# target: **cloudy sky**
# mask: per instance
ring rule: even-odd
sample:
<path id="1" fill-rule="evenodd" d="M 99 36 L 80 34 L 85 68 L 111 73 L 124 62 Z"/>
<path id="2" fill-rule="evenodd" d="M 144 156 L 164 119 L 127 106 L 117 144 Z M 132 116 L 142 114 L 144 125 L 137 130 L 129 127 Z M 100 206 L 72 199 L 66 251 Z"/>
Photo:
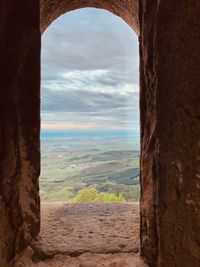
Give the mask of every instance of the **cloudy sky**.
<path id="1" fill-rule="evenodd" d="M 139 111 L 138 86 L 139 81 L 138 44 L 137 36 L 127 24 L 120 18 L 106 11 L 90 8 L 73 11 L 66 14 L 55 21 L 46 31 L 43 36 L 42 43 L 42 129 L 45 130 L 109 130 L 133 130 L 137 131 L 139 127 L 138 115 Z"/>

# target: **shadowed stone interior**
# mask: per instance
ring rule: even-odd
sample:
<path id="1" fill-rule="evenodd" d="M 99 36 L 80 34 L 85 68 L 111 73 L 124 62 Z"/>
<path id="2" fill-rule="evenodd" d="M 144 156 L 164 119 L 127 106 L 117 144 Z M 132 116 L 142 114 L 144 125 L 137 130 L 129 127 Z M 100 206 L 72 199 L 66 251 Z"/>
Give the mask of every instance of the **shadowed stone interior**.
<path id="1" fill-rule="evenodd" d="M 40 221 L 39 189 L 38 182 L 40 163 L 39 133 L 40 125 L 40 97 L 39 93 L 40 87 L 40 40 L 39 5 L 38 1 L 26 1 L 24 0 L 16 2 L 17 1 L 0 1 L 0 97 L 0 267 L 12 266 L 13 258 L 25 248 L 33 236 L 37 235 L 39 231 Z"/>
<path id="2" fill-rule="evenodd" d="M 140 61 L 141 93 L 140 100 L 141 122 L 141 245 L 142 255 L 147 259 L 150 266 L 167 267 L 171 266 L 180 267 L 196 267 L 200 266 L 200 215 L 200 188 L 199 184 L 200 160 L 200 107 L 199 103 L 200 99 L 200 30 L 200 1 L 168 1 L 160 0 L 153 4 L 148 0 L 143 0 L 140 6 Z"/>
<path id="3" fill-rule="evenodd" d="M 52 22 L 61 15 L 73 10 L 81 8 L 89 7 L 100 8 L 105 9 L 118 16 L 122 18 L 138 35 L 139 31 L 138 10 L 138 1 L 136 0 L 80 0 L 40 0 L 41 14 L 41 32 L 43 32 L 50 24 Z"/>
<path id="4" fill-rule="evenodd" d="M 98 0 L 82 0 L 78 1 L 70 0 L 48 0 L 44 1 L 34 0 L 7 1 L 0 0 L 0 110 L 0 208 L 1 212 L 0 221 L 0 266 L 9 267 L 13 265 L 13 261 L 39 232 L 40 226 L 40 211 L 38 181 L 40 169 L 40 142 L 39 138 L 40 126 L 40 43 L 41 39 L 40 26 L 42 32 L 55 18 L 68 11 L 83 7 L 94 7 L 103 8 L 123 18 L 140 36 L 140 77 L 141 149 L 141 225 L 140 229 L 141 253 L 151 267 L 167 267 L 171 266 L 180 267 L 199 267 L 200 263 L 200 181 L 200 104 L 200 29 L 200 2 L 188 0 L 183 1 L 165 0 L 154 1 L 144 0 L 139 1 L 129 0 L 114 1 Z"/>

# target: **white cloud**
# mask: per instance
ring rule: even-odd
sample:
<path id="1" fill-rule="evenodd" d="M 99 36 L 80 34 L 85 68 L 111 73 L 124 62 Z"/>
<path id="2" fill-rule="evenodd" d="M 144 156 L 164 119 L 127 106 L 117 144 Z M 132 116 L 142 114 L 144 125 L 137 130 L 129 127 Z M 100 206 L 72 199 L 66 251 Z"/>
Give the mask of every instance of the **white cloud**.
<path id="1" fill-rule="evenodd" d="M 64 79 L 65 78 L 76 79 L 89 79 L 98 77 L 102 77 L 104 75 L 108 73 L 108 70 L 98 69 L 94 69 L 96 70 L 80 70 L 68 71 L 63 74 Z"/>

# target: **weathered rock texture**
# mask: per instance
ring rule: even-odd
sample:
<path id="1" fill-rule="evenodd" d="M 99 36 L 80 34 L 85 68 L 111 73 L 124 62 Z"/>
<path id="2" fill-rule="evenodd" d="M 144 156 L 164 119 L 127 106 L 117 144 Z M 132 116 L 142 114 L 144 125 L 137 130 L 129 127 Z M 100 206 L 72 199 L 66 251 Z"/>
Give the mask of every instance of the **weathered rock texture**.
<path id="1" fill-rule="evenodd" d="M 200 51 L 200 2 L 196 0 L 159 0 L 155 1 L 147 0 L 140 0 L 139 7 L 140 45 L 141 65 L 140 69 L 141 85 L 141 97 L 140 101 L 141 117 L 141 246 L 142 255 L 148 260 L 150 266 L 200 267 L 200 261 L 200 159 Z M 39 149 L 39 128 L 40 122 L 39 113 L 40 109 L 39 105 L 40 91 L 39 85 L 40 57 L 40 16 L 39 0 L 26 0 L 14 1 L 0 0 L 0 72 L 1 76 L 0 85 L 0 190 L 0 267 L 11 266 L 13 257 L 20 252 L 39 231 L 39 202 L 38 181 L 40 160 Z M 121 17 L 138 33 L 137 0 L 42 0 L 41 5 L 41 31 L 48 27 L 52 21 L 65 12 L 83 7 L 96 7 L 106 9 Z"/>
<path id="2" fill-rule="evenodd" d="M 72 203 L 68 204 L 64 203 L 52 203 L 50 204 L 43 204 L 41 208 L 41 229 L 40 234 L 35 241 L 31 243 L 32 250 L 28 249 L 24 254 L 17 262 L 15 267 L 23 267 L 33 266 L 37 267 L 44 266 L 89 267 L 146 267 L 139 255 L 139 207 L 138 203 Z"/>
<path id="3" fill-rule="evenodd" d="M 43 32 L 50 24 L 52 22 L 57 18 L 66 12 L 81 8 L 89 7 L 100 8 L 105 9 L 120 17 L 126 21 L 134 30 L 137 34 L 139 33 L 138 10 L 138 0 L 72 0 L 41 0 L 41 32 Z"/>
<path id="4" fill-rule="evenodd" d="M 79 255 L 86 252 L 95 253 L 100 253 L 104 254 L 121 252 L 125 253 L 134 252 L 139 252 L 139 203 L 73 203 L 69 204 L 59 203 L 53 203 L 49 204 L 43 204 L 41 208 L 41 230 L 39 235 L 32 244 L 37 258 L 50 258 L 57 254 L 74 255 Z"/>
<path id="5" fill-rule="evenodd" d="M 167 267 L 171 266 L 180 267 L 200 267 L 200 144 L 200 14 L 200 2 L 191 0 L 179 1 L 167 0 L 154 1 L 144 0 L 140 2 L 140 23 L 141 41 L 140 45 L 141 65 L 140 70 L 141 74 L 141 100 L 140 104 L 141 114 L 141 133 L 142 137 L 141 174 L 142 197 L 141 204 L 141 235 L 142 255 L 149 260 L 149 266 Z"/>
<path id="6" fill-rule="evenodd" d="M 40 110 L 39 102 L 40 72 L 40 40 L 39 17 L 39 2 L 30 0 L 12 1 L 1 0 L 0 3 L 0 101 L 0 267 L 12 266 L 13 257 L 23 249 L 27 244 L 29 240 L 39 232 L 39 202 L 38 181 L 40 160 L 39 147 L 39 132 Z"/>
<path id="7" fill-rule="evenodd" d="M 65 255 L 59 254 L 50 259 L 47 259 L 43 261 L 35 262 L 31 260 L 33 253 L 32 249 L 29 246 L 24 253 L 20 261 L 15 264 L 14 267 L 148 267 L 143 261 L 139 255 L 139 253 L 115 253 L 111 254 L 91 253 L 84 253 L 79 256 L 74 257 L 74 256 Z"/>

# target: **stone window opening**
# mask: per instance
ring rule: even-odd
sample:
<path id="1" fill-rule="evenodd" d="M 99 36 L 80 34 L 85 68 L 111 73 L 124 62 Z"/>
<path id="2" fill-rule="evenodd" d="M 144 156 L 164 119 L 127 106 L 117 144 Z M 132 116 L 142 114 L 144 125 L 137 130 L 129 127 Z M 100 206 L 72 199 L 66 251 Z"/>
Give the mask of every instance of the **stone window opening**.
<path id="1" fill-rule="evenodd" d="M 31 1 L 21 0 L 14 3 L 7 1 L 1 1 L 0 8 L 1 12 L 0 43 L 0 63 L 1 82 L 0 99 L 1 103 L 0 130 L 0 208 L 1 212 L 0 221 L 0 267 L 12 267 L 15 262 L 19 266 L 29 266 L 28 261 L 33 257 L 29 253 L 29 245 L 38 235 L 40 231 L 40 205 L 39 186 L 40 164 L 40 61 L 41 35 L 56 18 L 70 11 L 86 7 L 93 7 L 105 9 L 124 19 L 139 37 L 140 47 L 140 116 L 141 138 L 140 174 L 141 188 L 140 213 L 140 254 L 151 267 L 163 267 L 173 266 L 190 267 L 199 267 L 199 209 L 199 134 L 200 130 L 199 115 L 199 66 L 200 58 L 199 47 L 200 3 L 196 1 L 181 1 L 117 0 L 40 0 Z M 29 257 L 25 256 L 27 249 Z M 113 266 L 119 266 L 118 261 Z"/>
<path id="2" fill-rule="evenodd" d="M 67 255 L 69 256 L 87 253 L 112 254 L 124 253 L 121 260 L 129 264 L 133 261 L 138 261 L 139 249 L 139 205 L 135 203 L 93 203 L 74 203 L 64 204 L 61 200 L 59 204 L 51 203 L 45 204 L 42 199 L 41 210 L 41 226 L 40 235 L 32 245 L 37 252 L 35 256 L 38 260 L 51 257 L 54 253 Z M 122 86 L 125 88 L 118 88 L 118 90 L 130 87 L 129 90 L 134 92 L 139 85 L 137 80 L 137 84 L 126 84 Z M 133 138 L 134 134 L 129 140 L 134 143 L 132 149 L 135 150 L 139 149 L 139 135 L 137 141 Z M 42 189 L 45 181 L 41 179 L 41 197 L 45 199 L 44 193 Z M 70 78 L 71 73 L 69 69 L 64 78 Z M 63 51 L 63 56 L 67 62 L 69 53 L 66 56 Z M 137 76 L 132 67 L 131 76 Z M 42 80 L 42 93 L 46 84 Z M 136 101 L 139 101 L 137 92 L 135 92 Z M 56 99 L 56 93 L 60 94 L 55 89 L 54 100 Z M 136 51 L 136 55 L 131 55 L 131 59 L 138 56 Z M 139 150 L 136 157 L 139 163 Z M 76 82 L 76 76 L 78 72 L 77 70 L 74 79 Z M 57 84 L 52 83 L 57 89 Z M 47 80 L 47 86 L 51 85 Z M 96 69 L 102 70 L 101 66 Z M 131 43 L 134 40 L 127 40 Z M 65 93 L 70 97 L 69 92 Z M 46 161 L 45 164 L 52 164 Z M 48 42 L 44 49 L 48 47 Z M 43 129 L 43 119 L 42 121 L 42 131 Z M 51 150 L 47 150 L 48 155 Z M 114 261 L 114 257 L 109 260 Z M 124 46 L 123 41 L 120 45 Z M 139 194 L 139 189 L 138 192 L 132 194 Z M 113 62 L 114 65 L 119 62 Z M 137 46 L 134 50 L 138 50 Z M 48 63 L 44 67 L 48 67 Z M 134 96 L 130 99 L 134 100 Z M 47 145 L 48 149 L 51 145 Z M 61 157 L 62 154 L 56 156 Z M 89 48 L 88 53 L 91 53 Z M 139 109 L 137 102 L 136 106 Z M 133 118 L 131 123 L 134 123 Z M 98 9 L 96 13 L 98 16 Z M 128 56 L 124 54 L 125 58 Z M 88 70 L 82 69 L 86 72 Z M 133 31 L 131 35 L 135 33 Z M 123 76 L 123 72 L 120 74 Z M 133 129 L 128 131 L 134 131 Z M 44 174 L 44 177 L 48 176 Z M 67 22 L 65 26 L 67 27 Z M 133 50 L 131 46 L 131 51 Z M 68 116 L 66 112 L 66 117 Z M 107 12 L 106 19 L 108 14 Z M 59 50 L 59 42 L 58 47 Z"/>

